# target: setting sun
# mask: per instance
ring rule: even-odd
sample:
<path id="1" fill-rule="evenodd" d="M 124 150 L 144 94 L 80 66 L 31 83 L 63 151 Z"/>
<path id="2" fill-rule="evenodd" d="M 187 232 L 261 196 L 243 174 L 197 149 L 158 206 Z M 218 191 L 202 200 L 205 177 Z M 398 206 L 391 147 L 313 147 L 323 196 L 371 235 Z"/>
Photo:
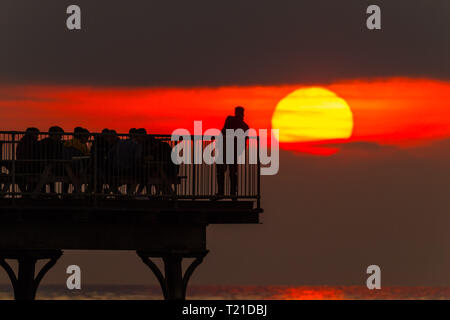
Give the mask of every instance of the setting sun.
<path id="1" fill-rule="evenodd" d="M 277 105 L 272 118 L 272 127 L 279 130 L 279 141 L 288 143 L 297 142 L 307 142 L 324 140 L 343 139 L 347 139 L 352 135 L 353 125 L 353 117 L 352 112 L 345 100 L 339 97 L 333 92 L 323 88 L 317 87 L 310 87 L 296 90 L 282 99 Z"/>

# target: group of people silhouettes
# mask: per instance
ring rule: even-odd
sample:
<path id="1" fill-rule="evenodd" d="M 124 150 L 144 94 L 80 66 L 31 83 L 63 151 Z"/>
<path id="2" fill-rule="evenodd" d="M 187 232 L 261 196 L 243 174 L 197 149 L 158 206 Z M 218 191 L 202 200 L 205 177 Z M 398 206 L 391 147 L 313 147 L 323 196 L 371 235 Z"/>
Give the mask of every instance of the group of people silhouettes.
<path id="1" fill-rule="evenodd" d="M 129 130 L 129 134 L 126 139 L 120 139 L 115 130 L 104 129 L 101 134 L 95 135 L 89 148 L 89 140 L 92 135 L 86 128 L 76 127 L 72 135 L 68 135 L 69 139 L 63 140 L 65 133 L 63 129 L 57 126 L 51 126 L 48 131 L 48 136 L 39 140 L 40 131 L 36 128 L 28 128 L 18 143 L 16 151 L 16 169 L 18 185 L 22 192 L 34 192 L 39 181 L 35 177 L 40 175 L 51 164 L 49 175 L 55 177 L 68 176 L 67 167 L 73 176 L 84 177 L 89 177 L 89 181 L 83 181 L 92 191 L 103 192 L 106 184 L 114 192 L 121 185 L 126 177 L 133 179 L 134 184 L 144 185 L 148 176 L 156 176 L 163 177 L 169 180 L 178 174 L 178 167 L 172 163 L 170 157 L 171 148 L 169 144 L 148 134 L 144 128 L 137 129 L 133 128 Z M 63 192 L 68 192 L 70 182 L 63 180 Z M 54 192 L 54 184 L 49 182 L 50 192 Z"/>
<path id="2" fill-rule="evenodd" d="M 51 126 L 48 131 L 48 135 L 39 140 L 40 132 L 36 127 L 28 128 L 16 146 L 16 180 L 22 192 L 34 192 L 41 181 L 35 177 L 41 177 L 44 171 L 48 169 L 48 175 L 55 177 L 68 176 L 67 166 L 70 165 L 70 171 L 73 176 L 89 177 L 83 182 L 91 192 L 102 193 L 108 185 L 109 190 L 115 192 L 120 185 L 132 183 L 123 181 L 123 177 L 133 177 L 135 186 L 152 188 L 147 182 L 149 177 L 158 177 L 170 182 L 178 177 L 178 166 L 171 161 L 171 146 L 166 142 L 149 135 L 144 128 L 131 128 L 126 139 L 121 139 L 115 130 L 105 129 L 99 134 L 95 134 L 91 140 L 92 135 L 87 129 L 80 127 L 74 128 L 73 134 L 66 134 L 60 126 Z M 217 196 L 225 196 L 225 174 L 229 174 L 231 196 L 237 196 L 238 173 L 236 161 L 232 164 L 217 164 Z M 222 129 L 223 136 L 227 134 L 227 129 L 248 131 L 249 127 L 244 121 L 244 108 L 238 105 L 233 116 L 228 116 Z M 71 181 L 62 180 L 63 191 L 68 193 Z M 42 192 L 49 184 L 50 192 L 54 192 L 54 183 L 45 183 L 42 187 Z"/>

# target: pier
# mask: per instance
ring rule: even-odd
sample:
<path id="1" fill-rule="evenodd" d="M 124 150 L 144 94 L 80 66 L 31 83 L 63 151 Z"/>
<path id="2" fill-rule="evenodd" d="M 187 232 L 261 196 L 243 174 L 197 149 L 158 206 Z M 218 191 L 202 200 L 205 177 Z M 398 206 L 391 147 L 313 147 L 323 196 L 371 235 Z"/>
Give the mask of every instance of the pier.
<path id="1" fill-rule="evenodd" d="M 37 152 L 38 157 L 17 158 L 17 149 L 26 132 L 0 132 L 1 151 L 0 200 L 0 264 L 10 278 L 16 300 L 31 300 L 35 298 L 40 282 L 56 263 L 65 250 L 133 250 L 154 274 L 160 284 L 164 298 L 170 300 L 185 299 L 189 279 L 208 254 L 206 231 L 208 224 L 257 224 L 263 210 L 260 206 L 260 163 L 250 164 L 246 153 L 245 163 L 237 165 L 236 191 L 232 194 L 229 174 L 225 175 L 225 193 L 217 195 L 217 164 L 182 164 L 174 168 L 169 165 L 166 158 L 160 157 L 161 143 L 171 147 L 175 144 L 167 135 L 147 135 L 137 138 L 125 134 L 114 137 L 119 140 L 134 139 L 144 142 L 143 146 L 150 150 L 138 165 L 122 172 L 106 162 L 105 166 L 99 165 L 98 153 L 79 155 L 67 154 L 62 157 L 42 156 L 43 152 Z M 91 152 L 101 133 L 89 134 L 87 145 Z M 197 152 L 194 148 L 203 148 L 213 141 L 200 141 L 196 147 L 192 137 L 192 156 Z M 74 137 L 73 133 L 64 133 L 61 137 L 61 142 L 68 141 Z M 183 271 L 182 259 L 193 259 L 192 263 Z M 17 260 L 18 269 L 14 271 L 7 260 Z M 49 133 L 39 133 L 36 142 L 47 138 Z M 47 261 L 41 269 L 36 271 L 36 263 L 42 260 Z M 163 271 L 155 263 L 155 259 L 163 259 Z M 152 141 L 152 147 L 146 146 L 145 141 Z"/>

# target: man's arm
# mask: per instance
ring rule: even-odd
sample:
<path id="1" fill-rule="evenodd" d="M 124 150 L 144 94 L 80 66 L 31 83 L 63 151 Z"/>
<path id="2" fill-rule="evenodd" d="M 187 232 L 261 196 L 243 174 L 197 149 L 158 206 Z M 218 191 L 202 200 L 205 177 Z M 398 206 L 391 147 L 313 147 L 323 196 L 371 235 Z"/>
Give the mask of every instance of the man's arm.
<path id="1" fill-rule="evenodd" d="M 227 116 L 226 120 L 225 121 L 224 125 L 221 131 L 222 131 L 223 135 L 224 134 L 226 133 L 226 129 L 230 129 L 232 128 L 231 124 L 232 116 Z"/>
<path id="2" fill-rule="evenodd" d="M 244 131 L 245 133 L 249 128 L 249 126 L 243 121 L 242 120 L 243 124 L 243 128 L 242 128 Z"/>

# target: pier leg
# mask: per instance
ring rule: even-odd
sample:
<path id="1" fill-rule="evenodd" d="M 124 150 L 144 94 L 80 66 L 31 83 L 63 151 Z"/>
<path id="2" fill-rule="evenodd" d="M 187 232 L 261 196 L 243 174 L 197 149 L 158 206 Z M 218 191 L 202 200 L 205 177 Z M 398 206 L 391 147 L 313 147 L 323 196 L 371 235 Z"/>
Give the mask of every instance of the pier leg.
<path id="1" fill-rule="evenodd" d="M 137 251 L 138 255 L 142 260 L 153 272 L 157 278 L 162 288 L 164 299 L 169 300 L 185 300 L 187 285 L 190 278 L 197 266 L 201 264 L 208 251 L 195 252 L 179 252 L 173 251 L 163 252 L 155 252 Z M 164 263 L 164 276 L 157 266 L 150 258 L 162 258 Z M 195 258 L 183 275 L 182 264 L 182 258 Z"/>
<path id="2" fill-rule="evenodd" d="M 4 268 L 8 275 L 12 284 L 14 291 L 14 296 L 15 300 L 34 300 L 35 298 L 37 289 L 42 279 L 45 275 L 56 263 L 62 254 L 62 250 L 12 250 L 10 251 L 0 251 L 0 265 Z M 12 268 L 6 261 L 6 259 L 18 260 L 18 271 L 16 276 Z M 43 259 L 49 259 L 49 260 L 35 276 L 35 269 L 37 261 Z"/>
<path id="3" fill-rule="evenodd" d="M 183 288 L 182 260 L 182 257 L 175 255 L 167 255 L 169 256 L 163 257 L 165 273 L 165 277 L 167 289 L 168 299 L 175 300 L 185 300 L 185 288 Z"/>

